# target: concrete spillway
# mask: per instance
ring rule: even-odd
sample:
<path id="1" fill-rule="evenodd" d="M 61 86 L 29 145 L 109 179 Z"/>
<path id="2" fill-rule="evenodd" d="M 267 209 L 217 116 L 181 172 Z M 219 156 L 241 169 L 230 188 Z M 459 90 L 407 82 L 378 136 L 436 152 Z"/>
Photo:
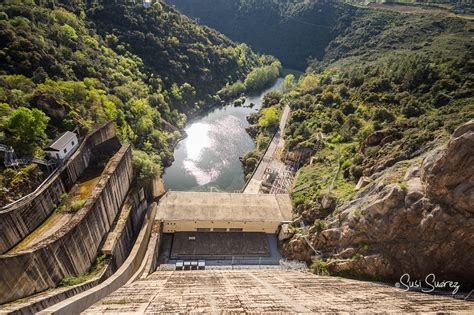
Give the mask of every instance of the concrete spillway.
<path id="1" fill-rule="evenodd" d="M 253 270 L 216 270 L 194 271 L 158 271 L 145 278 L 125 286 L 87 309 L 84 313 L 89 314 L 108 313 L 112 314 L 123 313 L 188 313 L 192 312 L 209 313 L 231 312 L 240 313 L 271 313 L 362 312 L 366 311 L 379 312 L 470 312 L 474 311 L 474 304 L 461 300 L 455 300 L 451 298 L 404 291 L 388 285 L 324 276 L 317 276 L 310 273 L 290 270 L 255 269 Z"/>

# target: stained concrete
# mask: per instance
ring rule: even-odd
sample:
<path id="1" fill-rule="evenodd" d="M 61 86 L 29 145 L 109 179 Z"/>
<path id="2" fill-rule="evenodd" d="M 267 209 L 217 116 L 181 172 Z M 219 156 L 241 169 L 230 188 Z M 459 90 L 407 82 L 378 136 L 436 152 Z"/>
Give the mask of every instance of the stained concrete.
<path id="1" fill-rule="evenodd" d="M 327 312 L 361 313 L 374 312 L 382 313 L 391 312 L 401 313 L 414 312 L 460 312 L 473 314 L 474 310 L 474 303 L 447 297 L 404 291 L 388 285 L 331 277 L 318 276 L 306 272 L 277 269 L 266 270 L 158 271 L 146 278 L 127 285 L 116 291 L 87 309 L 84 314 L 151 313 L 179 313 L 183 314 L 192 312 L 213 313 L 223 312 L 238 313 L 304 313 Z"/>
<path id="2" fill-rule="evenodd" d="M 170 191 L 160 200 L 158 209 L 157 220 L 170 221 L 192 221 L 255 222 L 261 223 L 268 222 L 277 222 L 277 226 L 282 221 L 290 220 L 292 213 L 292 207 L 289 195 L 285 194 L 278 195 L 258 194 L 225 193 L 221 192 L 180 192 Z"/>
<path id="3" fill-rule="evenodd" d="M 155 226 L 154 218 L 156 214 L 156 203 L 153 203 L 149 208 L 145 219 L 139 234 L 130 254 L 122 266 L 109 278 L 99 285 L 89 290 L 39 312 L 39 314 L 75 314 L 80 312 L 99 300 L 104 297 L 123 286 L 129 281 L 133 281 L 139 278 L 147 269 L 148 256 L 153 254 L 154 250 L 149 251 L 149 240 Z M 154 231 L 159 234 L 161 231 Z M 159 244 L 154 243 L 159 247 Z"/>
<path id="4" fill-rule="evenodd" d="M 96 257 L 101 242 L 113 223 L 129 189 L 132 178 L 131 147 L 124 145 L 109 162 L 101 178 L 83 206 L 70 221 L 53 235 L 25 251 L 9 255 L 0 255 L 0 303 L 4 303 L 42 291 L 55 286 L 63 278 L 68 275 L 77 275 L 87 271 Z"/>
<path id="5" fill-rule="evenodd" d="M 3 254 L 13 247 L 34 230 L 53 212 L 55 207 L 59 202 L 61 195 L 69 191 L 88 166 L 91 158 L 91 153 L 94 147 L 115 137 L 115 132 L 113 123 L 107 123 L 89 134 L 76 151 L 60 169 L 44 185 L 40 187 L 33 193 L 20 201 L 0 210 L 0 254 Z"/>
<path id="6" fill-rule="evenodd" d="M 0 306 L 0 314 L 8 313 L 19 314 L 30 314 L 38 312 L 92 288 L 98 285 L 107 279 L 118 270 L 128 256 L 140 231 L 145 213 L 147 208 L 147 202 L 141 191 L 135 192 L 130 191 L 124 204 L 121 209 L 117 219 L 107 236 L 107 239 L 101 249 L 101 253 L 109 255 L 102 271 L 96 276 L 87 281 L 77 285 L 53 289 L 38 294 L 19 302 L 14 302 Z"/>

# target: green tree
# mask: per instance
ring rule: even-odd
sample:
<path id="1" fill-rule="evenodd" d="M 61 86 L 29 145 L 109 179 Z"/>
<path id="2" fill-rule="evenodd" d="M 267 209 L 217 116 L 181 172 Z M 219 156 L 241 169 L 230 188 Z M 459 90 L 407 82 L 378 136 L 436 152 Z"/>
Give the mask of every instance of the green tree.
<path id="1" fill-rule="evenodd" d="M 289 74 L 285 76 L 283 87 L 284 92 L 288 92 L 292 90 L 294 88 L 295 84 L 295 77 L 293 74 Z"/>
<path id="2" fill-rule="evenodd" d="M 161 170 L 160 164 L 157 163 L 154 158 L 147 154 L 146 152 L 138 150 L 133 150 L 132 159 L 132 164 L 135 176 L 135 179 L 137 182 L 142 184 L 160 174 Z"/>
<path id="3" fill-rule="evenodd" d="M 273 131 L 277 129 L 279 122 L 279 116 L 276 107 L 272 107 L 268 108 L 262 109 L 258 122 L 260 127 L 262 128 L 266 128 Z"/>
<path id="4" fill-rule="evenodd" d="M 36 145 L 41 144 L 46 138 L 45 130 L 49 121 L 49 117 L 39 109 L 29 109 L 25 107 L 21 107 L 11 113 L 6 124 L 6 128 L 11 134 L 13 142 L 20 145 L 26 151 L 30 150 Z"/>

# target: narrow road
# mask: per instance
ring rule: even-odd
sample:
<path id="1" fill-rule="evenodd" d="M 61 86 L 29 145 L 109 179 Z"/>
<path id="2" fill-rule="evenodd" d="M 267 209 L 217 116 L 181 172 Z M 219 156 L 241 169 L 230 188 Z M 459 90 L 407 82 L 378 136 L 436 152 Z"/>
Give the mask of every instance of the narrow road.
<path id="1" fill-rule="evenodd" d="M 280 121 L 279 128 L 276 133 L 266 151 L 262 159 L 258 165 L 251 178 L 248 182 L 243 191 L 243 193 L 255 194 L 259 193 L 262 182 L 264 177 L 265 171 L 273 160 L 277 159 L 276 153 L 282 151 L 284 147 L 284 132 L 287 121 L 289 117 L 290 112 L 290 108 L 287 104 L 283 111 Z"/>

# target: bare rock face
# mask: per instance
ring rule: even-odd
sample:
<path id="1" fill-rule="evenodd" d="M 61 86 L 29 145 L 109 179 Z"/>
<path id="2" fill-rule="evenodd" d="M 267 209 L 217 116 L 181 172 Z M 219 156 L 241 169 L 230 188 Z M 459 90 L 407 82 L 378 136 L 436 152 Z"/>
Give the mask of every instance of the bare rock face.
<path id="1" fill-rule="evenodd" d="M 433 200 L 460 210 L 469 212 L 474 215 L 474 119 L 457 129 L 453 135 L 445 150 L 435 152 L 424 160 L 421 177 L 426 184 L 426 192 L 428 197 Z"/>
<path id="2" fill-rule="evenodd" d="M 297 212 L 306 223 L 311 224 L 316 220 L 325 218 L 328 214 L 332 212 L 336 206 L 337 199 L 333 194 L 329 193 L 321 193 L 316 199 L 313 205 L 310 206 L 306 205 L 299 205 L 296 210 Z"/>
<path id="3" fill-rule="evenodd" d="M 278 239 L 281 241 L 287 240 L 291 238 L 294 234 L 290 229 L 288 224 L 283 224 L 280 229 L 279 233 L 278 234 Z"/>
<path id="4" fill-rule="evenodd" d="M 326 259 L 328 271 L 337 274 L 349 274 L 380 278 L 388 278 L 397 279 L 405 273 L 422 280 L 430 273 L 434 273 L 437 279 L 459 281 L 464 284 L 465 289 L 474 285 L 474 119 L 456 130 L 445 147 L 428 153 L 421 163 L 419 161 L 409 167 L 401 183 L 393 184 L 386 183 L 384 175 L 375 179 L 356 195 L 354 199 L 343 205 L 339 213 L 328 218 L 328 224 L 320 231 L 313 231 L 309 238 L 315 248 L 322 253 L 322 259 Z M 281 244 L 283 251 L 291 258 L 311 261 L 312 251 L 301 236 L 295 235 L 292 239 Z"/>

